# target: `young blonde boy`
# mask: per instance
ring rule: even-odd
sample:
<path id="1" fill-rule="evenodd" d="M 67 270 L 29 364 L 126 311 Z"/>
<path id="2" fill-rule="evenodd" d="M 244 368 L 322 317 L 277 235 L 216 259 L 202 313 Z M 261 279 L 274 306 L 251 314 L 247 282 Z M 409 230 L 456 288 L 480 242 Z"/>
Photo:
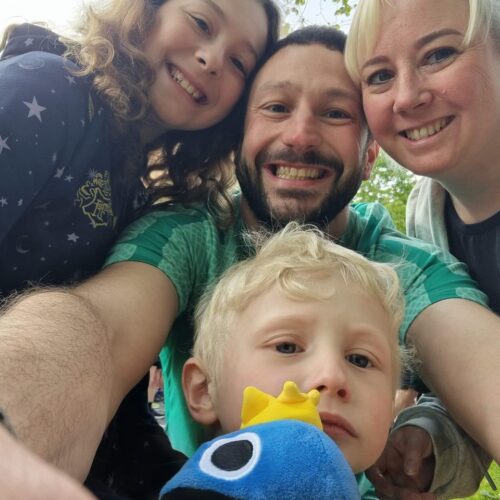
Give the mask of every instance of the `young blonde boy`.
<path id="1" fill-rule="evenodd" d="M 281 232 L 258 243 L 255 257 L 236 264 L 226 272 L 211 292 L 204 296 L 196 311 L 196 332 L 193 356 L 184 365 L 183 386 L 188 408 L 195 421 L 210 429 L 213 435 L 231 432 L 240 428 L 243 390 L 250 385 L 274 396 L 279 394 L 286 380 L 294 381 L 304 393 L 316 388 L 320 394 L 318 408 L 324 431 L 339 447 L 355 473 L 361 472 L 373 464 L 383 450 L 393 418 L 393 403 L 400 376 L 400 361 L 397 334 L 403 313 L 403 305 L 397 276 L 389 265 L 371 262 L 360 255 L 334 243 L 317 230 L 290 224 Z"/>

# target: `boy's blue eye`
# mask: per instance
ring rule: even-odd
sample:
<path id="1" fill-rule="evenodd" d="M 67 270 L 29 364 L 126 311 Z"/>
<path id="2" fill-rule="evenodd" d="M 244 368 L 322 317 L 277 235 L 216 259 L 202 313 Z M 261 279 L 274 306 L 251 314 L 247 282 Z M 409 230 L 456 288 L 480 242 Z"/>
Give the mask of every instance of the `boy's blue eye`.
<path id="1" fill-rule="evenodd" d="M 445 47 L 436 50 L 429 54 L 427 58 L 427 64 L 437 64 L 446 60 L 455 55 L 457 51 L 453 48 L 449 47 Z"/>
<path id="2" fill-rule="evenodd" d="M 298 352 L 299 352 L 299 348 L 296 344 L 288 342 L 284 342 L 276 345 L 276 350 L 281 353 L 286 354 L 294 354 Z"/>
<path id="3" fill-rule="evenodd" d="M 363 368 L 367 368 L 372 365 L 371 364 L 370 360 L 365 356 L 360 354 L 351 354 L 346 357 L 347 361 L 352 364 L 358 367 Z"/>
<path id="4" fill-rule="evenodd" d="M 337 119 L 342 119 L 351 118 L 348 114 L 343 111 L 339 109 L 332 109 L 327 112 L 326 115 L 328 118 Z"/>

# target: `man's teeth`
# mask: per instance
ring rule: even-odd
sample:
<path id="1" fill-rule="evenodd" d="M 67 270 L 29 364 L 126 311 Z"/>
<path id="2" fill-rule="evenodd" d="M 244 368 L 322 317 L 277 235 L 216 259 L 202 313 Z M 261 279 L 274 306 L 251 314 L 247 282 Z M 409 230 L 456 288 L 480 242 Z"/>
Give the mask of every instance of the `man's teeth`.
<path id="1" fill-rule="evenodd" d="M 174 69 L 171 73 L 171 75 L 176 82 L 187 92 L 196 100 L 202 99 L 203 95 L 195 89 L 185 77 L 178 69 Z"/>
<path id="2" fill-rule="evenodd" d="M 404 131 L 404 135 L 409 139 L 414 141 L 426 138 L 433 135 L 437 133 L 441 130 L 449 123 L 449 119 L 443 118 L 431 124 L 424 127 Z"/>
<path id="3" fill-rule="evenodd" d="M 298 168 L 292 167 L 278 166 L 276 169 L 276 177 L 284 179 L 304 180 L 309 179 L 315 179 L 319 178 L 323 176 L 323 172 L 321 169 L 309 168 Z"/>

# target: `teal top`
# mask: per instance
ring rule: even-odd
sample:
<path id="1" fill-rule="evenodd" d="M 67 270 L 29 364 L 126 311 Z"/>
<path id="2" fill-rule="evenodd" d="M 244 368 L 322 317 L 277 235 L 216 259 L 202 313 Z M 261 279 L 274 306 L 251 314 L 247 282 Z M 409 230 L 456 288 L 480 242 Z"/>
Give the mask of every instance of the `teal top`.
<path id="1" fill-rule="evenodd" d="M 239 199 L 235 198 L 236 214 L 234 225 L 225 230 L 219 229 L 205 206 L 188 207 L 176 206 L 165 210 L 148 213 L 129 226 L 123 233 L 108 257 L 106 265 L 124 261 L 138 261 L 157 267 L 171 280 L 177 292 L 179 308 L 176 320 L 160 354 L 165 387 L 166 430 L 173 446 L 190 457 L 205 439 L 201 426 L 193 421 L 189 414 L 182 391 L 181 378 L 183 364 L 189 356 L 192 345 L 193 332 L 190 320 L 196 303 L 207 286 L 213 282 L 232 264 L 248 256 L 251 251 L 242 237 L 245 227 L 239 212 Z M 464 298 L 486 305 L 486 298 L 466 272 L 466 267 L 451 256 L 434 246 L 409 237 L 396 230 L 386 209 L 378 203 L 355 203 L 350 206 L 348 224 L 340 243 L 374 261 L 396 264 L 396 270 L 401 281 L 406 303 L 405 315 L 400 331 L 400 342 L 404 344 L 408 329 L 413 321 L 427 306 L 445 299 Z"/>

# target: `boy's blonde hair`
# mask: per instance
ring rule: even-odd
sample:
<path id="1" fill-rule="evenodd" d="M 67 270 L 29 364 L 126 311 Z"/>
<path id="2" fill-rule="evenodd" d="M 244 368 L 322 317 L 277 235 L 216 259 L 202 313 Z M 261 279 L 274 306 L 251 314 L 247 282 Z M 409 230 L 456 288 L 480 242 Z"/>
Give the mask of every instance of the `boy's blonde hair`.
<path id="1" fill-rule="evenodd" d="M 355 83 L 359 84 L 361 80 L 361 68 L 363 64 L 372 54 L 380 31 L 385 28 L 381 26 L 382 8 L 386 6 L 391 7 L 395 0 L 359 0 L 350 28 L 346 43 L 345 58 L 347 71 Z M 464 0 L 469 4 L 469 20 L 463 43 L 464 49 L 479 40 L 490 36 L 500 45 L 500 0 Z M 402 2 L 411 0 L 398 0 Z"/>
<path id="2" fill-rule="evenodd" d="M 210 381 L 216 387 L 229 337 L 235 334 L 234 325 L 236 317 L 248 306 L 251 301 L 274 285 L 288 298 L 299 301 L 330 299 L 336 292 L 333 286 L 322 286 L 327 278 L 340 277 L 347 285 L 356 284 L 379 301 L 391 319 L 391 329 L 388 333 L 394 340 L 392 361 L 395 373 L 394 390 L 399 386 L 401 360 L 397 344 L 398 332 L 403 316 L 404 307 L 397 274 L 390 265 L 370 261 L 361 255 L 335 243 L 319 230 L 310 226 L 301 226 L 297 223 L 289 223 L 284 229 L 272 236 L 262 233 L 249 235 L 256 248 L 256 255 L 233 266 L 224 273 L 216 285 L 206 292 L 198 304 L 195 314 L 195 338 L 193 355 L 203 363 Z"/>

